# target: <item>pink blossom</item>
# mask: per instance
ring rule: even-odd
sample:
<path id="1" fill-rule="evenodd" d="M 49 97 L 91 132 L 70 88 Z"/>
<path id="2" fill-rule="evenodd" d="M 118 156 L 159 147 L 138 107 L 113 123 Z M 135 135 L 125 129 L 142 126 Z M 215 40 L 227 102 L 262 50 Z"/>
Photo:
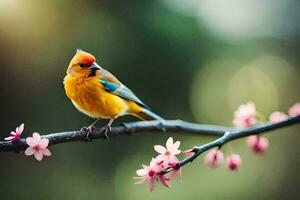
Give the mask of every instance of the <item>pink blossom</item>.
<path id="1" fill-rule="evenodd" d="M 47 149 L 49 142 L 49 140 L 45 138 L 41 138 L 40 134 L 38 133 L 33 133 L 33 137 L 27 137 L 26 139 L 26 143 L 27 143 L 29 147 L 25 150 L 25 155 L 30 156 L 34 154 L 34 157 L 37 159 L 35 160 L 41 161 L 43 158 L 43 156 L 51 156 L 51 152 Z"/>
<path id="2" fill-rule="evenodd" d="M 170 163 L 174 163 L 178 162 L 176 155 L 180 154 L 181 151 L 178 149 L 180 145 L 180 141 L 175 141 L 177 142 L 173 143 L 173 138 L 171 137 L 167 140 L 166 144 L 166 148 L 160 145 L 155 145 L 154 147 L 155 151 L 159 153 L 160 155 L 157 156 L 158 161 L 159 160 L 163 160 L 165 165 L 167 165 Z"/>
<path id="3" fill-rule="evenodd" d="M 267 149 L 269 145 L 269 142 L 267 138 L 261 136 L 253 135 L 248 137 L 247 138 L 247 143 L 248 145 L 254 153 L 264 153 Z"/>
<path id="4" fill-rule="evenodd" d="M 10 136 L 3 139 L 5 140 L 12 141 L 12 142 L 18 140 L 19 140 L 20 137 L 24 129 L 24 124 L 23 122 L 20 126 L 15 129 L 15 131 L 11 131 Z"/>
<path id="5" fill-rule="evenodd" d="M 256 123 L 256 108 L 254 103 L 250 102 L 249 103 L 240 105 L 236 111 L 234 113 L 234 118 L 233 123 L 235 127 L 240 128 L 248 128 L 252 126 Z"/>
<path id="6" fill-rule="evenodd" d="M 220 166 L 223 162 L 224 161 L 224 157 L 223 152 L 219 150 L 213 149 L 214 150 L 210 150 L 207 154 L 204 160 L 204 164 L 212 168 L 216 168 Z"/>
<path id="7" fill-rule="evenodd" d="M 238 170 L 238 169 L 242 163 L 241 157 L 237 154 L 233 154 L 227 157 L 227 166 L 229 170 L 234 171 Z"/>
<path id="8" fill-rule="evenodd" d="M 197 147 L 195 146 L 191 149 L 189 149 L 182 152 L 186 155 L 184 156 L 190 157 L 188 156 L 193 156 L 195 153 Z"/>
<path id="9" fill-rule="evenodd" d="M 163 185 L 168 188 L 169 188 L 169 184 L 168 186 L 167 183 L 170 179 L 166 177 L 165 176 L 162 172 L 164 169 L 163 162 L 158 160 L 154 158 L 152 158 L 152 159 L 149 166 L 143 165 L 143 169 L 140 169 L 136 171 L 137 175 L 141 177 L 138 177 L 138 179 L 141 179 L 135 184 L 142 184 L 146 182 L 147 181 L 149 182 L 149 186 L 151 193 L 154 189 L 156 179 L 157 181 L 158 179 L 161 183 Z"/>
<path id="10" fill-rule="evenodd" d="M 300 115 L 300 102 L 298 102 L 292 106 L 288 111 L 288 114 L 293 117 L 299 115 Z"/>
<path id="11" fill-rule="evenodd" d="M 181 162 L 176 162 L 178 163 L 169 163 L 169 167 L 171 168 L 171 175 L 169 177 L 170 180 L 176 177 L 179 177 L 181 180 L 182 176 L 182 169 L 180 163 Z"/>
<path id="12" fill-rule="evenodd" d="M 273 123 L 276 123 L 284 120 L 288 118 L 288 114 L 287 116 L 285 113 L 277 111 L 276 111 L 272 113 L 271 113 L 269 117 L 269 121 Z"/>

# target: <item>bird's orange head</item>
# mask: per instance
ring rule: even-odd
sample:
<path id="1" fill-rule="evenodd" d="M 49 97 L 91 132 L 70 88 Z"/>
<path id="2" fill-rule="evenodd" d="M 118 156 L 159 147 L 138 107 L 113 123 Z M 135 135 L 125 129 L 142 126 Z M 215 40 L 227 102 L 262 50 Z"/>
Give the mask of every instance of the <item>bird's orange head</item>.
<path id="1" fill-rule="evenodd" d="M 96 62 L 96 58 L 93 55 L 89 53 L 78 49 L 76 52 L 75 56 L 72 59 L 67 70 L 67 74 L 78 77 L 88 77 L 95 76 L 97 70 L 101 68 L 100 67 Z"/>

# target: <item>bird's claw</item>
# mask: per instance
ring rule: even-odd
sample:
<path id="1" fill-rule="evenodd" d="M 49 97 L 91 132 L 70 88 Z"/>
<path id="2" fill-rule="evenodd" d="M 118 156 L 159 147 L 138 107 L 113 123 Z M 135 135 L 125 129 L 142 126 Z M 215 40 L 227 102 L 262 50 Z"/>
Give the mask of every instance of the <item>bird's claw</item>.
<path id="1" fill-rule="evenodd" d="M 82 129 L 80 130 L 85 136 L 85 141 L 92 141 L 92 138 L 93 132 L 95 129 L 95 127 L 91 125 L 92 126 L 80 128 Z"/>
<path id="2" fill-rule="evenodd" d="M 104 134 L 107 140 L 108 139 L 109 139 L 108 133 L 112 132 L 111 131 L 111 126 L 109 125 L 107 125 L 103 128 L 106 128 L 104 130 Z"/>

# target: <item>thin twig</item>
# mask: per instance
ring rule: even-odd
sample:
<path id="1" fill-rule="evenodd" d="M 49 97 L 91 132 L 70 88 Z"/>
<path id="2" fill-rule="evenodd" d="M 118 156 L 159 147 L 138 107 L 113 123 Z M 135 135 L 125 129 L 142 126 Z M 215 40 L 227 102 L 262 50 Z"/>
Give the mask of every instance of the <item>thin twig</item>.
<path id="1" fill-rule="evenodd" d="M 180 162 L 180 166 L 183 166 L 190 162 L 191 162 L 203 153 L 212 148 L 217 147 L 221 147 L 228 142 L 236 139 L 252 135 L 256 135 L 270 131 L 276 129 L 299 123 L 300 123 L 300 115 L 295 117 L 291 117 L 283 121 L 276 123 L 267 123 L 247 129 L 242 130 L 228 131 L 221 137 L 211 142 L 198 147 L 195 147 L 194 150 L 195 153 L 192 156 L 188 157 Z M 165 171 L 168 172 L 169 170 Z"/>

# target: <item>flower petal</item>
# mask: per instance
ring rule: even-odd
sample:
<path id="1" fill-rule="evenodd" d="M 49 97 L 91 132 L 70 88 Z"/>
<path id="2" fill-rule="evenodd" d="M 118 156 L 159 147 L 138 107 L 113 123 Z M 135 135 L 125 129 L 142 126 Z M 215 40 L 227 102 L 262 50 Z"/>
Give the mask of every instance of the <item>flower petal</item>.
<path id="1" fill-rule="evenodd" d="M 179 148 L 180 144 L 180 141 L 176 141 L 172 146 L 172 149 L 170 150 L 175 151 Z"/>
<path id="2" fill-rule="evenodd" d="M 45 148 L 47 149 L 43 149 L 41 150 L 44 156 L 51 156 L 52 155 L 49 149 Z"/>
<path id="3" fill-rule="evenodd" d="M 24 152 L 26 156 L 30 156 L 34 154 L 35 152 L 35 151 L 32 147 L 28 147 L 25 151 L 26 152 Z"/>
<path id="4" fill-rule="evenodd" d="M 192 149 L 190 149 L 183 151 L 183 154 L 185 154 L 185 156 L 191 156 L 195 154 L 194 150 L 195 152 L 195 148 L 198 148 L 194 146 Z"/>
<path id="5" fill-rule="evenodd" d="M 160 177 L 159 175 L 159 180 L 163 186 L 168 187 L 166 188 L 170 188 L 170 187 L 167 183 L 168 180 L 169 182 L 169 179 L 162 175 Z"/>
<path id="6" fill-rule="evenodd" d="M 168 150 L 171 150 L 173 145 L 173 138 L 171 137 L 169 137 L 166 143 L 166 146 Z"/>
<path id="7" fill-rule="evenodd" d="M 155 158 L 153 158 L 151 159 L 149 167 L 152 168 L 152 167 L 157 165 L 156 162 L 157 164 L 157 160 L 156 160 L 158 156 Z"/>
<path id="8" fill-rule="evenodd" d="M 149 169 L 149 166 L 142 164 L 143 169 L 147 169 L 145 170 Z"/>
<path id="9" fill-rule="evenodd" d="M 288 114 L 293 117 L 299 115 L 300 115 L 300 102 L 295 103 L 288 111 Z"/>
<path id="10" fill-rule="evenodd" d="M 35 156 L 36 160 L 41 161 L 43 159 L 43 155 L 42 151 L 36 151 L 34 154 L 34 158 Z"/>
<path id="11" fill-rule="evenodd" d="M 167 157 L 163 154 L 158 155 L 156 158 L 155 157 L 156 163 L 153 163 L 152 164 L 152 165 L 151 164 L 150 162 L 150 166 L 152 166 L 155 166 L 156 164 L 157 163 L 159 163 L 165 160 L 166 158 Z"/>
<path id="12" fill-rule="evenodd" d="M 12 130 L 10 134 L 12 135 L 16 135 L 17 133 L 13 131 Z"/>
<path id="13" fill-rule="evenodd" d="M 166 148 L 160 145 L 155 145 L 154 147 L 155 151 L 161 154 L 165 153 L 166 152 Z"/>
<path id="14" fill-rule="evenodd" d="M 10 136 L 3 139 L 6 140 L 7 140 L 7 141 L 15 139 L 14 138 L 14 136 Z"/>
<path id="15" fill-rule="evenodd" d="M 149 179 L 149 187 L 151 193 L 154 189 L 155 183 L 155 182 L 154 178 L 153 177 Z"/>
<path id="16" fill-rule="evenodd" d="M 181 150 L 176 150 L 172 153 L 175 155 L 177 155 L 181 153 Z"/>
<path id="17" fill-rule="evenodd" d="M 145 177 L 140 180 L 134 183 L 137 184 L 142 184 L 146 182 L 144 181 L 148 181 L 146 180 L 149 178 Z"/>
<path id="18" fill-rule="evenodd" d="M 18 131 L 18 133 L 21 134 L 23 132 L 24 128 L 24 123 L 23 123 L 19 126 Z"/>
<path id="19" fill-rule="evenodd" d="M 138 169 L 140 170 L 136 170 L 136 174 L 139 176 L 145 176 L 143 175 L 147 174 L 147 170 L 143 169 Z"/>
<path id="20" fill-rule="evenodd" d="M 49 144 L 49 140 L 45 138 L 42 138 L 39 143 L 40 147 L 43 149 L 47 148 L 48 144 Z"/>
<path id="21" fill-rule="evenodd" d="M 26 143 L 30 146 L 32 147 L 36 145 L 37 145 L 34 141 L 32 137 L 27 137 L 26 139 Z"/>
<path id="22" fill-rule="evenodd" d="M 227 157 L 227 168 L 232 171 L 234 171 L 238 170 L 238 169 L 242 163 L 241 157 L 237 154 L 233 154 Z"/>
<path id="23" fill-rule="evenodd" d="M 35 132 L 33 134 L 33 139 L 36 144 L 40 144 L 39 143 L 41 139 L 41 137 L 39 133 Z"/>
<path id="24" fill-rule="evenodd" d="M 274 111 L 276 112 L 271 113 L 269 117 L 269 121 L 273 123 L 276 123 L 284 120 L 288 118 L 288 115 L 284 113 L 279 111 Z"/>
<path id="25" fill-rule="evenodd" d="M 179 179 L 182 180 L 182 171 L 181 167 L 178 169 L 173 169 L 170 176 L 169 177 L 170 180 L 176 177 L 177 177 L 181 178 Z"/>
<path id="26" fill-rule="evenodd" d="M 176 156 L 172 156 L 170 157 L 168 162 L 171 163 L 175 163 L 179 162 L 178 158 Z"/>

